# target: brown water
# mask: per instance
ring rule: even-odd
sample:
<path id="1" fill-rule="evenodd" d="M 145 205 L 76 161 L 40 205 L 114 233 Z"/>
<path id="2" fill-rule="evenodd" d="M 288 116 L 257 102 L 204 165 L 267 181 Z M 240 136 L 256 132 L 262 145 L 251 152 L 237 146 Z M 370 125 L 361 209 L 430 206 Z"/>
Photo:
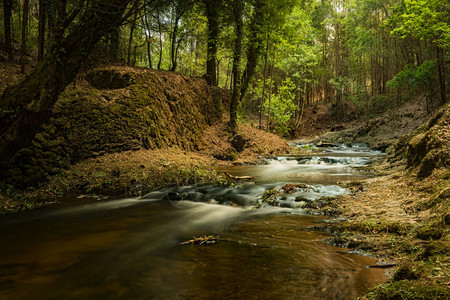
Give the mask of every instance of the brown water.
<path id="1" fill-rule="evenodd" d="M 177 189 L 183 197 L 194 191 L 212 199 L 214 204 L 200 202 L 160 200 L 169 192 L 164 191 L 139 199 L 126 199 L 35 211 L 21 216 L 0 219 L 0 299 L 354 299 L 385 279 L 383 270 L 365 268 L 375 263 L 375 259 L 348 253 L 346 249 L 329 246 L 322 241 L 330 235 L 310 229 L 326 220 L 322 217 L 307 215 L 303 209 L 268 207 L 253 209 L 251 205 L 242 208 L 223 205 L 235 198 L 256 199 L 268 188 L 281 183 L 247 184 L 234 189 L 228 188 L 198 187 Z M 216 234 L 228 239 L 215 244 L 199 246 L 186 245 L 180 246 L 176 243 L 205 234 Z M 328 191 L 335 193 L 338 187 L 331 185 L 320 185 L 313 199 Z"/>

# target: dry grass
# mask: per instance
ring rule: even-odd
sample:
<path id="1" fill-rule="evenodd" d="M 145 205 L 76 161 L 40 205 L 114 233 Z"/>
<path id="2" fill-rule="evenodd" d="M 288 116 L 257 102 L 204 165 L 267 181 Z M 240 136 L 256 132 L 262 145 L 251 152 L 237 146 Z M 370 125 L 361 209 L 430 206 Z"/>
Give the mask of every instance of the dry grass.
<path id="1" fill-rule="evenodd" d="M 392 171 L 387 164 L 378 168 L 380 172 L 386 172 L 384 176 L 372 179 L 365 182 L 363 191 L 341 197 L 336 202 L 347 221 L 337 226 L 339 232 L 349 241 L 357 240 L 363 237 L 365 245 L 375 253 L 380 262 L 394 262 L 401 266 L 407 264 L 412 270 L 420 270 L 416 278 L 407 278 L 409 287 L 417 289 L 416 293 L 421 292 L 423 287 L 431 291 L 444 291 L 450 282 L 450 260 L 449 256 L 450 242 L 450 229 L 448 225 L 448 220 L 450 213 L 450 204 L 447 196 L 442 196 L 443 191 L 450 186 L 450 171 L 445 168 L 436 169 L 433 174 L 422 181 L 418 181 L 415 170 L 405 170 L 402 166 Z M 390 289 L 392 293 L 407 294 L 407 290 L 399 290 L 405 287 L 400 283 L 398 277 L 403 268 L 399 267 L 391 282 L 369 294 L 369 299 L 385 299 L 381 296 L 384 289 Z M 356 243 L 357 249 L 360 244 Z"/>

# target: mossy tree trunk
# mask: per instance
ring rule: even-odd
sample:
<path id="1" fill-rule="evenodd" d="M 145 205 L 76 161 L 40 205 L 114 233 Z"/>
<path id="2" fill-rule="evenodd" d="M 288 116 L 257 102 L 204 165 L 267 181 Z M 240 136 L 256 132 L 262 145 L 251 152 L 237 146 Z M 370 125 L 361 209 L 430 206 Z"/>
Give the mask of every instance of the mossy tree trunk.
<path id="1" fill-rule="evenodd" d="M 12 4 L 12 0 L 3 0 L 3 13 L 4 25 L 5 45 L 5 49 L 8 55 L 9 62 L 14 60 L 14 58 L 12 44 L 12 30 L 11 26 Z"/>
<path id="2" fill-rule="evenodd" d="M 27 29 L 28 25 L 29 5 L 29 0 L 24 0 L 23 5 L 22 29 L 22 33 L 21 38 L 22 36 L 21 43 L 21 74 L 25 74 L 26 53 Z"/>
<path id="3" fill-rule="evenodd" d="M 38 47 L 38 61 L 42 61 L 43 57 L 44 57 L 45 45 L 45 39 L 46 19 L 46 0 L 39 0 L 39 20 Z"/>
<path id="4" fill-rule="evenodd" d="M 177 38 L 180 27 L 180 22 L 184 14 L 191 8 L 195 1 L 187 0 L 177 0 L 175 4 L 175 8 L 174 25 L 171 35 L 171 66 L 170 71 L 175 72 L 177 69 L 177 59 L 178 49 L 182 38 L 178 39 Z"/>
<path id="5" fill-rule="evenodd" d="M 237 128 L 237 111 L 239 102 L 240 94 L 240 66 L 242 47 L 243 25 L 243 5 L 242 1 L 238 0 L 233 0 L 233 13 L 235 25 L 235 32 L 236 32 L 234 49 L 233 60 L 233 89 L 232 96 L 230 104 L 230 121 L 229 125 L 231 133 L 235 133 Z"/>
<path id="6" fill-rule="evenodd" d="M 208 22 L 208 29 L 207 52 L 207 57 L 206 78 L 209 85 L 217 86 L 217 63 L 216 65 L 218 47 L 217 46 L 219 35 L 219 11 L 221 7 L 222 1 L 210 0 L 203 0 L 206 8 L 206 14 Z"/>
<path id="7" fill-rule="evenodd" d="M 128 5 L 133 0 L 112 0 L 108 1 L 98 0 L 90 1 L 89 7 L 84 7 L 81 1 L 67 16 L 65 4 L 65 0 L 58 2 L 58 18 L 49 52 L 38 65 L 33 72 L 17 85 L 8 87 L 0 98 L 0 168 L 5 169 L 19 150 L 30 144 L 41 124 L 50 117 L 53 106 L 56 102 L 59 95 L 77 74 L 83 63 L 101 38 L 122 23 L 123 16 Z M 79 16 L 79 20 L 66 35 L 66 29 L 83 9 L 83 14 Z"/>
<path id="8" fill-rule="evenodd" d="M 445 50 L 437 46 L 436 47 L 436 54 L 439 78 L 440 94 L 441 105 L 443 105 L 447 102 L 446 95 L 446 85 L 445 80 L 446 76 L 445 71 Z"/>
<path id="9" fill-rule="evenodd" d="M 262 31 L 265 18 L 264 10 L 265 6 L 265 2 L 262 0 L 255 0 L 254 7 L 254 11 L 250 25 L 250 34 L 248 47 L 247 52 L 247 64 L 244 70 L 241 82 L 240 100 L 241 102 L 244 97 L 250 82 L 255 72 L 258 62 L 259 58 L 261 55 L 264 42 L 263 40 L 264 36 Z"/>

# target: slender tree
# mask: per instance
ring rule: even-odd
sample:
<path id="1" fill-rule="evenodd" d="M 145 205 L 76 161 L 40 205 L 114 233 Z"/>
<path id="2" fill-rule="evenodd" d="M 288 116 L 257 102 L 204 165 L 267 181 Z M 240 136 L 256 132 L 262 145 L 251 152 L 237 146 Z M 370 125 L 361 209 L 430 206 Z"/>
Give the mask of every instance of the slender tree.
<path id="1" fill-rule="evenodd" d="M 9 62 L 14 60 L 12 41 L 11 17 L 12 15 L 12 0 L 3 0 L 4 22 L 5 44 L 5 49 L 8 55 Z"/>
<path id="2" fill-rule="evenodd" d="M 29 11 L 29 0 L 24 0 L 23 5 L 22 27 L 22 33 L 21 38 L 22 36 L 21 51 L 21 74 L 24 74 L 25 72 L 26 55 L 27 49 L 26 50 L 27 34 L 28 19 Z"/>
<path id="3" fill-rule="evenodd" d="M 247 63 L 242 76 L 241 84 L 240 97 L 240 101 L 242 100 L 246 92 L 250 82 L 255 72 L 258 62 L 258 60 L 261 55 L 263 47 L 264 40 L 263 28 L 264 22 L 266 18 L 265 11 L 265 0 L 255 0 L 253 5 L 254 11 L 250 25 L 250 31 L 249 44 L 247 50 Z"/>
<path id="4" fill-rule="evenodd" d="M 161 21 L 160 12 L 159 8 L 156 9 L 157 13 L 158 28 L 159 38 L 159 58 L 157 68 L 159 70 L 161 69 L 163 52 L 163 39 L 162 26 Z"/>
<path id="5" fill-rule="evenodd" d="M 174 12 L 174 16 L 173 29 L 171 35 L 171 66 L 170 71 L 174 72 L 177 68 L 177 52 L 181 39 L 178 39 L 179 24 L 182 17 L 191 7 L 196 1 L 184 0 L 177 0 L 175 4 Z"/>
<path id="6" fill-rule="evenodd" d="M 217 63 L 216 65 L 217 57 L 217 53 L 218 47 L 217 47 L 219 35 L 219 29 L 220 23 L 219 16 L 219 12 L 221 8 L 222 1 L 208 0 L 204 0 L 204 4 L 206 9 L 206 14 L 208 22 L 208 29 L 207 52 L 207 58 L 206 77 L 208 84 L 213 85 L 217 85 Z"/>
<path id="7" fill-rule="evenodd" d="M 234 0 L 232 5 L 233 15 L 235 26 L 235 33 L 233 61 L 233 88 L 231 101 L 230 106 L 230 121 L 229 125 L 231 133 L 236 133 L 237 125 L 237 111 L 239 103 L 240 93 L 240 67 L 242 47 L 243 25 L 243 1 L 239 0 Z"/>
<path id="8" fill-rule="evenodd" d="M 39 0 L 39 23 L 38 44 L 38 61 L 42 61 L 43 57 L 44 57 L 45 45 L 45 38 L 46 18 L 46 0 Z"/>
<path id="9" fill-rule="evenodd" d="M 131 54 L 132 48 L 133 36 L 136 25 L 137 18 L 138 14 L 137 9 L 134 13 L 134 16 L 131 25 L 130 29 L 130 33 L 128 42 L 127 59 L 127 64 L 130 65 L 131 65 Z"/>

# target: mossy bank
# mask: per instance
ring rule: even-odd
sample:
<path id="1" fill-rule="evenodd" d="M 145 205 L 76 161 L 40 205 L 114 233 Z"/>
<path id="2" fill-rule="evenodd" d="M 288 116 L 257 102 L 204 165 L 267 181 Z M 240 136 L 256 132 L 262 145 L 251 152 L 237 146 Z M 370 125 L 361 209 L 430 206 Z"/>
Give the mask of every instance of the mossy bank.
<path id="1" fill-rule="evenodd" d="M 379 286 L 365 296 L 369 299 L 450 299 L 449 283 L 450 279 L 450 204 L 449 199 L 450 173 L 449 168 L 450 138 L 450 105 L 447 104 L 440 109 L 425 124 L 415 131 L 402 137 L 389 152 L 387 160 L 375 169 L 382 176 L 360 183 L 360 188 L 353 190 L 352 194 L 341 197 L 331 202 L 330 207 L 341 212 L 341 216 L 345 216 L 345 221 L 328 226 L 328 230 L 338 235 L 330 243 L 377 255 L 380 263 L 392 263 L 396 265 L 392 270 L 392 277 L 389 282 Z"/>
<path id="2" fill-rule="evenodd" d="M 119 67 L 93 70 L 86 74 L 86 80 L 79 80 L 77 87 L 68 88 L 60 97 L 53 110 L 53 115 L 49 122 L 43 125 L 30 146 L 20 151 L 15 158 L 9 170 L 3 170 L 2 177 L 9 183 L 22 188 L 35 185 L 47 180 L 69 166 L 81 160 L 110 153 L 117 153 L 128 150 L 153 149 L 176 146 L 186 150 L 193 150 L 197 148 L 203 132 L 206 127 L 215 123 L 223 116 L 223 100 L 227 98 L 225 92 L 209 87 L 204 80 L 182 76 L 172 73 Z"/>

